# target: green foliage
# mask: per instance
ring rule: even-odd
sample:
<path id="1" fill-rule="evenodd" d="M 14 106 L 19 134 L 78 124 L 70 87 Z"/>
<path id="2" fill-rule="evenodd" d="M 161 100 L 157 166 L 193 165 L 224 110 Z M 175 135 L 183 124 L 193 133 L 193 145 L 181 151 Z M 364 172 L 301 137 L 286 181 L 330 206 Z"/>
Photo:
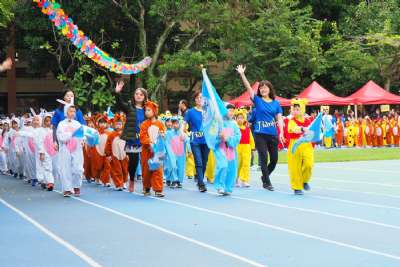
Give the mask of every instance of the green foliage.
<path id="1" fill-rule="evenodd" d="M 1 0 L 0 3 L 0 28 L 6 27 L 11 20 L 13 19 L 14 15 L 13 11 L 13 7 L 16 1 L 14 0 Z"/>
<path id="2" fill-rule="evenodd" d="M 314 80 L 339 95 L 348 95 L 371 78 L 391 89 L 400 84 L 400 4 L 398 0 L 374 1 L 338 0 L 327 1 L 307 0 L 228 1 L 162 0 L 136 1 L 120 0 L 116 1 L 100 0 L 75 0 L 62 2 L 63 8 L 80 28 L 100 47 L 121 61 L 134 62 L 148 55 L 153 56 L 153 63 L 143 74 L 131 76 L 131 90 L 136 83 L 147 88 L 153 100 L 162 100 L 167 94 L 167 84 L 172 79 L 178 79 L 188 92 L 201 80 L 200 64 L 208 67 L 213 81 L 221 94 L 238 95 L 243 92 L 243 87 L 234 67 L 238 64 L 247 64 L 247 76 L 252 81 L 267 79 L 273 83 L 279 95 L 286 97 L 293 97 Z M 52 72 L 69 87 L 76 91 L 78 103 L 89 108 L 102 109 L 114 102 L 111 91 L 118 76 L 99 67 L 84 56 L 54 29 L 50 21 L 29 1 L 20 1 L 14 12 L 18 35 L 17 46 L 28 51 L 31 72 Z"/>

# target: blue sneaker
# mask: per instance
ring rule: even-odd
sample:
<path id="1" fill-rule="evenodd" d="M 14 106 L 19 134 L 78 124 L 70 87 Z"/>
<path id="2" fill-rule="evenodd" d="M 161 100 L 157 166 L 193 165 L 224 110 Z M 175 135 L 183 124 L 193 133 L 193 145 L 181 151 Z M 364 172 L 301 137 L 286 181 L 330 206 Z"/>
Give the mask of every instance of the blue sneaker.
<path id="1" fill-rule="evenodd" d="M 303 186 L 305 191 L 307 191 L 311 190 L 311 188 L 309 184 L 308 183 L 304 183 Z"/>
<path id="2" fill-rule="evenodd" d="M 297 195 L 303 195 L 304 194 L 302 190 L 294 190 L 294 194 Z"/>
<path id="3" fill-rule="evenodd" d="M 38 181 L 37 179 L 32 179 L 31 182 L 32 187 L 36 186 L 36 185 Z"/>

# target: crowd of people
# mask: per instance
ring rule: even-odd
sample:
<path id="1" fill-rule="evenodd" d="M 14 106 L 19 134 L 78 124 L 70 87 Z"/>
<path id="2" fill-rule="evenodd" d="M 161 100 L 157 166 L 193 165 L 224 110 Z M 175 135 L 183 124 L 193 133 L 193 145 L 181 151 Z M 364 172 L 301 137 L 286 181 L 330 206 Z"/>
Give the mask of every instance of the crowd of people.
<path id="1" fill-rule="evenodd" d="M 148 196 L 153 190 L 155 197 L 164 197 L 164 186 L 181 189 L 186 179 L 193 179 L 197 184 L 199 192 L 207 192 L 207 184 L 212 184 L 220 195 L 226 196 L 232 193 L 235 187 L 250 187 L 250 167 L 253 160 L 253 151 L 258 151 L 258 162 L 262 173 L 261 180 L 264 189 L 271 191 L 275 191 L 270 177 L 277 164 L 279 148 L 288 148 L 288 165 L 291 187 L 296 195 L 302 195 L 304 190 L 310 190 L 310 180 L 314 163 L 313 154 L 314 144 L 303 142 L 295 150 L 291 149 L 295 143 L 307 131 L 315 116 L 306 114 L 306 99 L 293 99 L 289 116 L 283 117 L 283 112 L 279 102 L 275 100 L 275 92 L 272 84 L 268 81 L 260 81 L 257 93 L 253 91 L 245 75 L 246 67 L 239 65 L 236 69 L 254 104 L 254 108 L 250 111 L 246 109 L 237 109 L 230 104 L 226 105 L 227 113 L 223 121 L 216 143 L 211 146 L 206 141 L 203 126 L 203 103 L 201 91 L 193 95 L 194 105 L 191 109 L 187 100 L 180 101 L 178 114 L 169 113 L 159 114 L 158 105 L 148 99 L 147 91 L 143 88 L 136 89 L 131 100 L 127 101 L 120 95 L 124 85 L 123 80 L 117 83 L 115 93 L 120 112 L 113 113 L 109 110 L 105 112 L 84 114 L 74 103 L 74 94 L 72 90 L 65 91 L 57 109 L 52 112 L 42 110 L 37 115 L 34 110 L 20 117 L 5 118 L 1 120 L 0 153 L 0 169 L 1 173 L 25 180 L 33 186 L 39 184 L 44 190 L 53 191 L 55 181 L 60 181 L 64 197 L 81 195 L 82 179 L 107 187 L 112 187 L 116 190 L 133 192 L 136 182 L 141 180 L 143 187 L 143 195 Z M 400 122 L 397 114 L 376 119 L 343 120 L 339 113 L 333 116 L 324 114 L 324 143 L 326 147 L 337 146 L 368 146 L 399 145 L 398 124 Z M 96 138 L 87 134 L 87 129 L 96 129 Z"/>

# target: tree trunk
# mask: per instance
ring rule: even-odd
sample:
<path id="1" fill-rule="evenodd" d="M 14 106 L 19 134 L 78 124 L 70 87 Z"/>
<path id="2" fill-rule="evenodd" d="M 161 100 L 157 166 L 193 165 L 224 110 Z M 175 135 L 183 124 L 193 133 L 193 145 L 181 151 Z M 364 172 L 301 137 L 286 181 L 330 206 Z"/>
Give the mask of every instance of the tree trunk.
<path id="1" fill-rule="evenodd" d="M 386 78 L 384 86 L 384 88 L 386 91 L 390 91 L 391 81 L 391 79 L 390 78 Z"/>

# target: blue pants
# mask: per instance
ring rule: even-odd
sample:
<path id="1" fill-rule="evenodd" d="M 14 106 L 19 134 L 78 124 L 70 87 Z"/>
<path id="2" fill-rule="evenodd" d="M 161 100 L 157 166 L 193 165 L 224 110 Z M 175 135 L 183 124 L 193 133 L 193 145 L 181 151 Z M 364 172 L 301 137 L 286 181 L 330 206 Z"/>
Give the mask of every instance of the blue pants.
<path id="1" fill-rule="evenodd" d="M 209 151 L 207 144 L 195 144 L 191 143 L 191 149 L 194 157 L 196 172 L 196 176 L 198 183 L 199 187 L 200 186 L 204 185 L 204 175 L 206 168 L 208 159 Z"/>
<path id="2" fill-rule="evenodd" d="M 236 180 L 238 167 L 237 154 L 234 160 L 227 160 L 223 152 L 218 148 L 214 153 L 216 160 L 216 166 L 214 182 L 214 186 L 216 190 L 222 189 L 223 191 L 228 193 L 232 193 L 234 184 Z"/>

